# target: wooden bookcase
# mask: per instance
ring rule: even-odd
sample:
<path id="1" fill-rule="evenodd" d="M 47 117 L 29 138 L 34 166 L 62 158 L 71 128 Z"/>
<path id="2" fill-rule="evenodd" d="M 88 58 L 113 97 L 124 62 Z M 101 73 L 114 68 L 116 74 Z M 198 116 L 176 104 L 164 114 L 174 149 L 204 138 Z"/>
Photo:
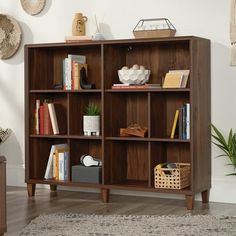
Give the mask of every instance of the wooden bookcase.
<path id="1" fill-rule="evenodd" d="M 199 37 L 188 36 L 156 39 L 138 39 L 103 41 L 83 43 L 68 43 L 34 44 L 25 46 L 25 123 L 26 173 L 25 180 L 27 184 L 29 197 L 35 195 L 35 184 L 49 184 L 54 191 L 57 185 L 90 187 L 100 188 L 103 202 L 109 201 L 109 189 L 120 189 L 132 191 L 139 191 L 180 194 L 186 195 L 187 209 L 193 209 L 195 193 L 202 193 L 202 201 L 207 203 L 211 184 L 211 153 L 210 130 L 211 112 L 210 63 L 210 41 Z M 101 184 L 85 184 L 66 181 L 45 180 L 44 175 L 51 146 L 58 143 L 68 143 L 70 150 L 70 167 L 79 163 L 81 155 L 87 153 L 101 159 L 103 163 Z M 115 83 L 119 83 L 117 70 L 126 65 L 130 67 L 134 64 L 143 65 L 151 70 L 149 83 L 160 83 L 165 74 L 171 69 L 189 69 L 190 73 L 187 88 L 171 89 L 160 88 L 141 90 L 112 90 L 111 86 Z M 61 83 L 63 75 L 62 61 L 69 54 L 86 55 L 88 67 L 88 80 L 96 85 L 96 89 L 75 91 L 54 90 L 52 85 Z M 59 135 L 33 135 L 33 114 L 36 99 L 49 99 L 62 105 L 64 121 L 61 128 L 63 132 Z M 154 187 L 154 167 L 158 164 L 165 162 L 178 162 L 191 163 L 191 186 L 182 190 L 160 189 Z M 169 139 L 175 110 L 187 102 L 190 103 L 190 140 Z M 101 109 L 101 136 L 83 136 L 82 119 L 84 108 L 90 102 L 95 102 Z M 119 128 L 126 127 L 131 123 L 137 123 L 148 128 L 148 134 L 146 138 L 119 137 Z"/>

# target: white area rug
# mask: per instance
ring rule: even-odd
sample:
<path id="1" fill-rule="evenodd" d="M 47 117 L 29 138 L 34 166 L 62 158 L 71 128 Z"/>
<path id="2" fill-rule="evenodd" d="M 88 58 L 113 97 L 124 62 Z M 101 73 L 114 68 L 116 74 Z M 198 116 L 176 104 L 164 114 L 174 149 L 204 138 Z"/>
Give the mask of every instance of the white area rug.
<path id="1" fill-rule="evenodd" d="M 32 221 L 19 235 L 22 236 L 85 236 L 97 235 L 95 236 L 107 235 L 138 236 L 153 235 L 170 236 L 179 235 L 177 236 L 190 235 L 206 236 L 210 235 L 227 236 L 236 235 L 236 217 L 220 217 L 200 215 L 196 216 L 183 216 L 179 217 L 175 216 L 130 216 L 108 215 L 94 215 L 72 214 L 51 214 L 47 215 L 41 215 Z"/>

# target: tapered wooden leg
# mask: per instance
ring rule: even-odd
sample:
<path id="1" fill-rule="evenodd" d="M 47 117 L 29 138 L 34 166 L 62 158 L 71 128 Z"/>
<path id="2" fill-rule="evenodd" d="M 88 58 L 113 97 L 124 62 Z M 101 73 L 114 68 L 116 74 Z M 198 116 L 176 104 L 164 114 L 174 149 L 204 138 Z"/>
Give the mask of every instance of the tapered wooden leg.
<path id="1" fill-rule="evenodd" d="M 57 185 L 50 185 L 50 190 L 53 191 L 57 191 Z"/>
<path id="2" fill-rule="evenodd" d="M 101 191 L 101 196 L 102 200 L 104 203 L 108 203 L 109 201 L 109 189 L 106 189 L 102 188 Z"/>
<path id="3" fill-rule="evenodd" d="M 202 203 L 208 203 L 209 201 L 209 190 L 204 190 L 206 191 L 201 192 L 202 199 Z"/>
<path id="4" fill-rule="evenodd" d="M 35 190 L 36 184 L 31 184 L 27 183 L 27 189 L 29 198 L 30 197 L 35 196 Z"/>
<path id="5" fill-rule="evenodd" d="M 193 210 L 194 208 L 194 195 L 187 195 L 185 196 L 186 198 L 186 205 L 188 210 Z"/>

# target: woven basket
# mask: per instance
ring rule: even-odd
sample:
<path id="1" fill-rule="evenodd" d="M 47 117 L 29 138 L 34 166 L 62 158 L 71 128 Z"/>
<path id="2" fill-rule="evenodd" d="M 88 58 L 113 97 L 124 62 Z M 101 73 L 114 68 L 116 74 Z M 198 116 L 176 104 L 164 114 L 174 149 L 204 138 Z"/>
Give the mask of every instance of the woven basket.
<path id="1" fill-rule="evenodd" d="M 188 187 L 190 184 L 190 164 L 188 163 L 174 163 L 176 164 L 176 168 L 157 168 L 157 165 L 154 169 L 155 187 L 156 188 L 175 189 L 182 189 Z"/>

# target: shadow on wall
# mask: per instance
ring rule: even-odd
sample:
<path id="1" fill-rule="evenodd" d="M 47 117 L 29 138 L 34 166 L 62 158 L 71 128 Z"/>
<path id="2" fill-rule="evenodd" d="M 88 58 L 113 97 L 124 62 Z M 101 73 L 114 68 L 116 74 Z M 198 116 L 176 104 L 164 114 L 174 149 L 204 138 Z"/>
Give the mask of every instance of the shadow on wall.
<path id="1" fill-rule="evenodd" d="M 114 39 L 114 37 L 111 31 L 111 29 L 109 25 L 108 24 L 100 23 L 99 24 L 99 28 L 101 32 L 100 32 L 104 37 L 107 41 L 108 40 Z"/>
<path id="2" fill-rule="evenodd" d="M 0 154 L 5 156 L 7 160 L 7 165 L 10 165 L 19 166 L 23 165 L 22 154 L 23 156 L 21 148 L 13 131 L 12 131 L 8 139 L 4 142 L 0 144 Z"/>

